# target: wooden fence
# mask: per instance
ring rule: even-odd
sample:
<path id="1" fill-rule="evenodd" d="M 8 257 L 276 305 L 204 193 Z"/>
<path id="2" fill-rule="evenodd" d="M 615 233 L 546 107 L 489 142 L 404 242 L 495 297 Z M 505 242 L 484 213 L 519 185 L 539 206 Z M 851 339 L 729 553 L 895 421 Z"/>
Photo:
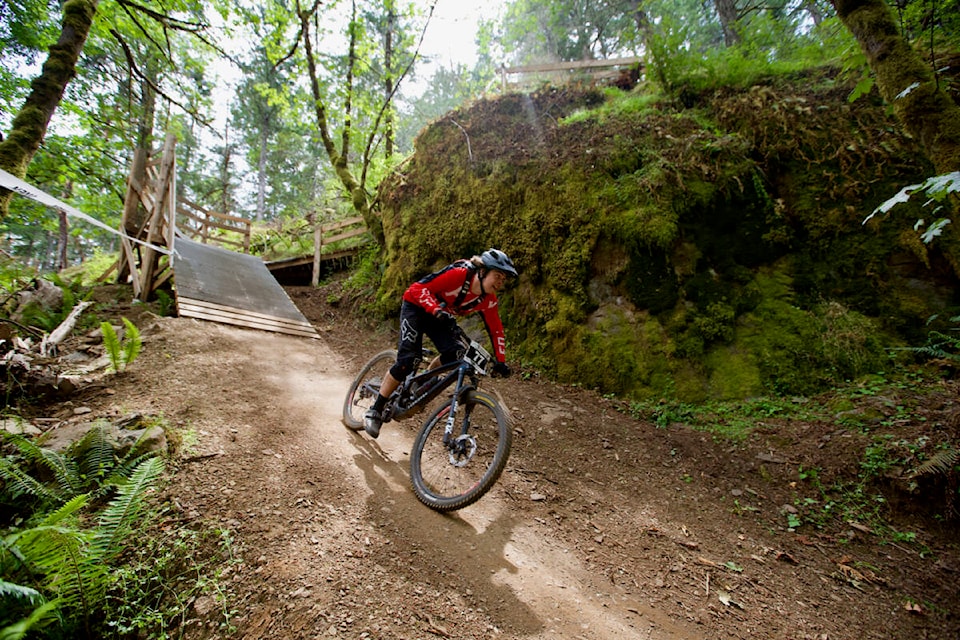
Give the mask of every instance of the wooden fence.
<path id="1" fill-rule="evenodd" d="M 582 75 L 593 81 L 616 81 L 620 79 L 630 80 L 635 84 L 642 69 L 642 59 L 638 57 L 624 57 L 618 58 L 541 64 L 513 67 L 501 67 L 501 85 L 504 92 L 513 87 L 528 86 L 533 83 L 546 80 L 563 83 Z"/>
<path id="2" fill-rule="evenodd" d="M 217 243 L 231 246 L 244 253 L 249 253 L 250 249 L 251 229 L 251 221 L 237 216 L 211 211 L 181 196 L 177 204 L 178 224 L 178 230 L 191 239 L 200 241 L 203 245 L 212 240 Z"/>

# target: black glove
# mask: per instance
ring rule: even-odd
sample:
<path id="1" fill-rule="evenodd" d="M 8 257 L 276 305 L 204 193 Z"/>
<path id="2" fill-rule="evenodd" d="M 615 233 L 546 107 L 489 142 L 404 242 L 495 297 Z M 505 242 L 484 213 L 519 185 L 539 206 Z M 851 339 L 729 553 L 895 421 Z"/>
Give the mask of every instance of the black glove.
<path id="1" fill-rule="evenodd" d="M 493 365 L 492 372 L 493 377 L 501 377 L 506 378 L 511 375 L 511 370 L 505 363 L 501 362 L 497 362 Z"/>
<path id="2" fill-rule="evenodd" d="M 452 330 L 457 324 L 456 318 L 448 311 L 441 308 L 435 313 L 435 317 L 440 321 L 440 323 L 446 326 Z"/>

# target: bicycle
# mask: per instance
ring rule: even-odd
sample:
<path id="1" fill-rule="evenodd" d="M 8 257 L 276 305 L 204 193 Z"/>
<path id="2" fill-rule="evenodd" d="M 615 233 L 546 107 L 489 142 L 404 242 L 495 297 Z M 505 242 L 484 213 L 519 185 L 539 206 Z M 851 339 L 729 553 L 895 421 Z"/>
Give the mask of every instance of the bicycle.
<path id="1" fill-rule="evenodd" d="M 425 348 L 413 371 L 390 397 L 383 411 L 383 422 L 401 420 L 421 412 L 435 399 L 451 387 L 450 397 L 428 416 L 415 438 L 410 455 L 410 477 L 414 493 L 423 504 L 442 513 L 463 508 L 479 500 L 496 482 L 504 469 L 512 443 L 512 430 L 507 413 L 494 396 L 479 390 L 480 377 L 487 375 L 493 359 L 482 346 L 457 327 L 459 341 L 463 347 L 462 355 L 454 362 L 431 369 L 420 369 L 433 352 Z M 372 357 L 361 369 L 351 384 L 344 401 L 342 423 L 353 431 L 363 430 L 363 415 L 378 396 L 382 377 L 396 361 L 396 350 L 386 350 Z"/>

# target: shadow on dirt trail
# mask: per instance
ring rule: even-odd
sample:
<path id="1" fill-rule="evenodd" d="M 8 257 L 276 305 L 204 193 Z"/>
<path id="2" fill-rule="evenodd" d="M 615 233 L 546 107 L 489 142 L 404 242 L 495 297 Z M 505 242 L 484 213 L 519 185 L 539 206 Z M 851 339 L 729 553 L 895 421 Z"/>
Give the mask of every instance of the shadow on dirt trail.
<path id="1" fill-rule="evenodd" d="M 526 635 L 540 631 L 536 614 L 505 585 L 497 583 L 496 577 L 502 573 L 515 573 L 517 568 L 505 559 L 505 550 L 516 524 L 516 519 L 504 512 L 480 530 L 457 513 L 443 514 L 432 511 L 418 501 L 410 488 L 407 463 L 410 437 L 389 438 L 386 452 L 380 445 L 363 435 L 350 433 L 359 452 L 353 460 L 364 475 L 366 486 L 373 491 L 367 500 L 368 515 L 381 535 L 382 561 L 389 560 L 391 569 L 412 583 L 422 581 L 452 589 L 467 600 L 474 600 L 483 609 L 520 627 L 512 630 Z M 399 426 L 391 423 L 385 429 Z"/>

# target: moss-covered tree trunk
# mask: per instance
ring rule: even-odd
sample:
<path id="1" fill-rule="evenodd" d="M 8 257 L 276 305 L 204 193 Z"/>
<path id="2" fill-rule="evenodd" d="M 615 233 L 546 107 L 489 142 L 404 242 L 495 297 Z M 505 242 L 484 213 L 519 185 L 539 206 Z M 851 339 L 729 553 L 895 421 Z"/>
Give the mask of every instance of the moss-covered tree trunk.
<path id="1" fill-rule="evenodd" d="M 900 33 L 893 15 L 885 0 L 832 0 L 838 15 L 860 44 L 876 77 L 876 82 L 883 98 L 893 106 L 894 112 L 906 131 L 920 141 L 938 173 L 943 174 L 960 169 L 960 107 L 943 91 L 939 89 L 934 74 Z"/>
<path id="2" fill-rule="evenodd" d="M 347 97 L 344 112 L 345 117 L 341 139 L 341 150 L 336 149 L 336 144 L 331 134 L 327 116 L 327 110 L 320 89 L 316 63 L 311 44 L 310 23 L 314 13 L 320 5 L 316 3 L 309 11 L 298 10 L 301 22 L 301 36 L 309 71 L 318 131 L 335 173 L 345 190 L 349 193 L 353 207 L 364 219 L 367 226 L 379 243 L 383 244 L 382 222 L 372 213 L 370 201 L 365 190 L 362 177 L 359 181 L 349 167 L 349 160 L 351 125 L 351 101 L 353 85 L 353 70 L 355 59 L 355 38 L 356 30 L 351 26 L 351 37 L 348 52 L 348 66 L 344 84 Z M 362 170 L 361 175 L 365 176 L 366 172 Z"/>
<path id="3" fill-rule="evenodd" d="M 76 74 L 76 64 L 89 32 L 99 0 L 68 0 L 63 6 L 63 16 L 61 32 L 57 43 L 51 46 L 39 76 L 32 81 L 30 93 L 14 119 L 8 136 L 0 144 L 0 167 L 19 178 L 25 176 L 27 167 L 38 149 L 44 137 L 50 120 L 61 100 L 66 86 Z M 12 194 L 8 191 L 0 195 L 0 221 L 6 216 Z"/>

